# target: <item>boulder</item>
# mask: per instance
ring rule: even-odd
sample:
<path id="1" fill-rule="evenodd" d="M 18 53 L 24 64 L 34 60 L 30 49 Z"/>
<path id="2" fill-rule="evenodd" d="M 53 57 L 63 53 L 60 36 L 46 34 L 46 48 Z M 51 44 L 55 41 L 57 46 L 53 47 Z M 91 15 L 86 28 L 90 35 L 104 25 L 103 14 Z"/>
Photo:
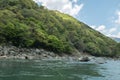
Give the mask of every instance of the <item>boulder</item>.
<path id="1" fill-rule="evenodd" d="M 95 62 L 99 64 L 103 64 L 107 62 L 106 61 L 104 58 L 97 58 L 96 57 Z"/>
<path id="2" fill-rule="evenodd" d="M 85 56 L 86 57 L 81 57 L 78 59 L 79 61 L 86 62 L 90 61 L 89 57 Z"/>

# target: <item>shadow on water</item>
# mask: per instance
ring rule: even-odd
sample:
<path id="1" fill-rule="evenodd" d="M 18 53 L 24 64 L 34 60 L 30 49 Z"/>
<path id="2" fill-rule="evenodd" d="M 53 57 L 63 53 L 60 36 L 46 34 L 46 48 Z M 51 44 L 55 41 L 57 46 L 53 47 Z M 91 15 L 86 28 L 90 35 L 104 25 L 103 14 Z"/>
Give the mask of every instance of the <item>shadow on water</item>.
<path id="1" fill-rule="evenodd" d="M 102 78 L 104 78 L 101 74 L 99 69 L 101 69 L 99 65 L 94 63 L 88 63 L 72 62 L 66 61 L 52 60 L 48 61 L 50 60 L 35 60 L 31 61 L 23 60 L 0 60 L 0 80 L 102 80 Z"/>

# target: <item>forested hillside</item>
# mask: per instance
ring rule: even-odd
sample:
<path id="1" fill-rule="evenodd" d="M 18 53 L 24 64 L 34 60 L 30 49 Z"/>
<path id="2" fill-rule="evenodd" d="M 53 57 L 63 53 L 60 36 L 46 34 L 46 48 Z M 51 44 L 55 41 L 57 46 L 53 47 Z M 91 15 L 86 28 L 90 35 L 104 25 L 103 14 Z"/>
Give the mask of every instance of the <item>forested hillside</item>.
<path id="1" fill-rule="evenodd" d="M 87 25 L 66 14 L 60 13 L 59 11 L 55 11 L 49 10 L 42 6 L 38 6 L 36 3 L 31 0 L 0 0 L 0 44 L 11 44 L 18 47 L 37 48 L 41 48 L 56 52 L 57 54 L 64 53 L 71 54 L 76 51 L 76 50 L 80 52 L 87 53 L 97 56 L 114 56 L 119 53 L 120 48 L 116 47 L 118 44 L 110 38 L 109 38 L 105 36 L 99 32 L 94 30 Z"/>

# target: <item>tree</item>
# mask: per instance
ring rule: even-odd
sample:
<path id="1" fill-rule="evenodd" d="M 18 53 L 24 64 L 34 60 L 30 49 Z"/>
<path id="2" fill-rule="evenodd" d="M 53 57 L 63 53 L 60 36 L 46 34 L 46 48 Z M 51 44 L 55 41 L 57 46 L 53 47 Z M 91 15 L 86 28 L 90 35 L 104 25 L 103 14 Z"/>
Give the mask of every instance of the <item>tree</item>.
<path id="1" fill-rule="evenodd" d="M 85 50 L 85 52 L 90 53 L 95 56 L 100 56 L 101 55 L 101 51 L 94 43 L 90 42 L 88 43 L 87 44 Z"/>
<path id="2" fill-rule="evenodd" d="M 63 52 L 64 50 L 64 46 L 62 42 L 63 41 L 60 41 L 57 37 L 53 35 L 49 35 L 48 38 L 48 45 L 53 48 L 53 51 L 59 52 Z"/>
<path id="3" fill-rule="evenodd" d="M 117 57 L 120 56 L 120 43 L 116 43 L 118 44 L 116 45 L 114 53 L 115 53 Z"/>

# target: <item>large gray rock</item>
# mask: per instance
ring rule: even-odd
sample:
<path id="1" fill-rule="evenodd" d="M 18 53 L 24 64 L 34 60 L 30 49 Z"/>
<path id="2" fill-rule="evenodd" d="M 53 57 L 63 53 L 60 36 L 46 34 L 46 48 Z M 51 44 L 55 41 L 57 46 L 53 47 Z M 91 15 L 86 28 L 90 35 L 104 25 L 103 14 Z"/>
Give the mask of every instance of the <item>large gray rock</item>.
<path id="1" fill-rule="evenodd" d="M 90 58 L 86 56 L 82 56 L 84 57 L 80 57 L 78 60 L 83 62 L 87 62 L 90 61 Z"/>
<path id="2" fill-rule="evenodd" d="M 95 62 L 99 64 L 103 64 L 107 62 L 106 61 L 104 58 L 97 58 L 96 57 Z"/>
<path id="3" fill-rule="evenodd" d="M 35 51 L 36 54 L 41 54 L 41 50 L 37 49 Z"/>

